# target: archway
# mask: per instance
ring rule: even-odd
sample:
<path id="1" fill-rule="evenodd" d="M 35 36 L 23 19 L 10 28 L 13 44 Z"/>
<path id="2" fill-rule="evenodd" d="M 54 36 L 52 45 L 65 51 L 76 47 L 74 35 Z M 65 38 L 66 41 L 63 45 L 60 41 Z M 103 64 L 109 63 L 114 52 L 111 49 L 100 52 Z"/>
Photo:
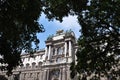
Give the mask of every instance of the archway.
<path id="1" fill-rule="evenodd" d="M 35 68 L 36 67 L 36 63 L 34 61 L 32 64 L 32 68 Z"/>
<path id="2" fill-rule="evenodd" d="M 54 69 L 50 70 L 50 74 L 49 72 L 50 75 L 49 76 L 50 80 L 59 80 L 60 74 L 60 69 Z"/>

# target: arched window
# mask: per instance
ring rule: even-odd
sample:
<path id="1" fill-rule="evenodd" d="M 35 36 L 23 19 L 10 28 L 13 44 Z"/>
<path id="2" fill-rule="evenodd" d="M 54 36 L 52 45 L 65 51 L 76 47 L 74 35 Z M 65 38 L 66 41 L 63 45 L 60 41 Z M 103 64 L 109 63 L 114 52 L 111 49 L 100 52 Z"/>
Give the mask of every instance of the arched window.
<path id="1" fill-rule="evenodd" d="M 42 62 L 39 62 L 38 65 L 38 67 L 42 66 Z"/>
<path id="2" fill-rule="evenodd" d="M 25 58 L 20 59 L 22 60 L 23 63 L 25 59 Z"/>
<path id="3" fill-rule="evenodd" d="M 28 57 L 28 61 L 30 61 L 30 57 Z"/>
<path id="4" fill-rule="evenodd" d="M 57 57 L 56 60 L 57 64 L 58 63 L 62 61 L 62 58 L 61 57 Z"/>
<path id="5" fill-rule="evenodd" d="M 22 64 L 21 63 L 20 68 L 23 68 L 24 66 L 24 64 Z"/>
<path id="6" fill-rule="evenodd" d="M 50 71 L 50 80 L 58 80 L 58 79 L 60 75 L 60 70 L 58 69 L 54 69 Z"/>
<path id="7" fill-rule="evenodd" d="M 59 47 L 57 51 L 58 53 L 58 55 L 63 54 L 63 48 L 61 47 Z"/>
<path id="8" fill-rule="evenodd" d="M 32 64 L 32 68 L 35 68 L 36 67 L 36 63 L 34 61 Z"/>
<path id="9" fill-rule="evenodd" d="M 30 64 L 28 62 L 26 65 L 26 68 L 29 68 L 30 66 Z"/>

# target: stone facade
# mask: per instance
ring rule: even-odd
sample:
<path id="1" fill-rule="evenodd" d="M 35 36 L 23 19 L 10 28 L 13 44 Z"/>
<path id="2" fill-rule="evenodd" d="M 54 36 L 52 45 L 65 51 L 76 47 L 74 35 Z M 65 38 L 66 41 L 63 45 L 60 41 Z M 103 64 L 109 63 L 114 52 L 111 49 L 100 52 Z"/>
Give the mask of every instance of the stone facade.
<path id="1" fill-rule="evenodd" d="M 75 60 L 75 53 L 77 50 L 76 41 L 74 33 L 70 30 L 70 31 L 63 32 L 63 30 L 58 30 L 55 35 L 49 36 L 46 41 L 45 40 L 46 45 L 45 49 L 40 50 L 35 53 L 34 53 L 33 57 L 30 57 L 30 54 L 23 54 L 21 55 L 23 63 L 23 64 L 24 65 L 20 66 L 14 70 L 13 71 L 13 76 L 12 74 L 9 78 L 8 76 L 8 80 L 71 80 L 70 75 L 70 63 Z"/>

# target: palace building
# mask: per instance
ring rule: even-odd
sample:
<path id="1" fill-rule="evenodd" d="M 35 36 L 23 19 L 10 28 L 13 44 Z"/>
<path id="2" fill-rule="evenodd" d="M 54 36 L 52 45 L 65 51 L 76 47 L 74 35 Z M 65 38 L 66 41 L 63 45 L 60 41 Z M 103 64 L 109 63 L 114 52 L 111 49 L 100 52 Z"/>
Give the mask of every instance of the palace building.
<path id="1" fill-rule="evenodd" d="M 62 30 L 58 30 L 55 35 L 53 35 L 49 36 L 45 42 L 46 46 L 45 49 L 40 50 L 33 54 L 33 57 L 30 57 L 30 54 L 22 54 L 21 57 L 24 65 L 20 66 L 14 70 L 13 71 L 13 76 L 12 74 L 9 78 L 8 76 L 8 80 L 78 80 L 76 79 L 71 79 L 70 76 L 70 67 L 71 62 L 75 60 L 76 58 L 75 54 L 77 50 L 77 47 L 76 40 L 74 32 L 70 30 L 65 32 Z"/>

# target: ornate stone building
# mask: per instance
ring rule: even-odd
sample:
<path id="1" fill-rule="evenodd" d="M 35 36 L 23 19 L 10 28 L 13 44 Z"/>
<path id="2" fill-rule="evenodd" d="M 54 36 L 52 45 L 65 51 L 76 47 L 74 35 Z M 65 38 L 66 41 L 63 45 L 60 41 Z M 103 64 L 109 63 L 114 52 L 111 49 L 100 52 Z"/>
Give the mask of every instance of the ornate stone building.
<path id="1" fill-rule="evenodd" d="M 17 69 L 13 70 L 13 75 L 9 77 L 8 76 L 8 80 L 71 80 L 70 77 L 70 63 L 75 60 L 75 53 L 77 49 L 76 43 L 76 39 L 74 34 L 71 30 L 64 32 L 62 31 L 64 30 L 58 30 L 55 35 L 49 36 L 46 41 L 45 40 L 46 45 L 45 49 L 37 51 L 38 52 L 34 53 L 33 57 L 30 57 L 30 54 L 23 54 L 21 55 L 23 63 L 23 65 L 18 67 Z"/>

